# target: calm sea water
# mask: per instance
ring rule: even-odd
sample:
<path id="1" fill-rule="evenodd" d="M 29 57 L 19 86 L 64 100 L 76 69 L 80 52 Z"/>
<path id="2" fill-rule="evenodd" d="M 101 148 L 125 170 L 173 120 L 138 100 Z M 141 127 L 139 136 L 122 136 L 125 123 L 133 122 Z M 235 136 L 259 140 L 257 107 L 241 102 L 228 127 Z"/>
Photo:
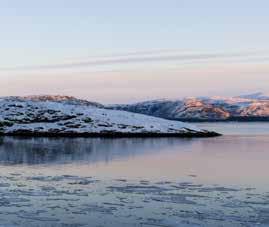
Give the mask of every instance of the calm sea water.
<path id="1" fill-rule="evenodd" d="M 219 132 L 225 135 L 236 135 L 240 136 L 245 135 L 255 136 L 260 135 L 269 135 L 269 123 L 265 122 L 258 122 L 260 123 L 254 122 L 224 122 L 226 123 L 220 122 L 216 122 L 218 123 L 197 123 L 196 125 L 202 128 L 205 128 L 209 130 L 214 130 Z"/>
<path id="2" fill-rule="evenodd" d="M 0 138 L 0 225 L 21 226 L 198 226 L 269 226 L 269 183 L 268 179 L 269 165 L 269 123 L 199 123 L 199 127 L 224 133 L 222 137 L 210 138 L 180 139 L 170 138 L 144 139 L 137 139 L 59 138 L 20 138 L 4 137 Z"/>

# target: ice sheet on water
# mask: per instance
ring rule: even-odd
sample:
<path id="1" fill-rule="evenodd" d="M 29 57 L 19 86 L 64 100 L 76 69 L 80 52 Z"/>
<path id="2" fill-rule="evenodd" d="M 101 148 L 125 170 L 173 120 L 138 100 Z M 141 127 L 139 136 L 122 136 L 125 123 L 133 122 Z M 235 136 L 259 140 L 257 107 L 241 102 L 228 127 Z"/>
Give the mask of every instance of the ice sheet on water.
<path id="1" fill-rule="evenodd" d="M 119 180 L 100 179 L 71 175 L 61 175 L 49 176 L 41 174 L 30 176 L 11 174 L 1 178 L 3 184 L 9 184 L 9 187 L 0 187 L 0 221 L 7 224 L 20 223 L 25 226 L 29 222 L 32 227 L 42 223 L 53 226 L 59 226 L 63 223 L 86 225 L 90 222 L 95 226 L 116 226 L 134 226 L 138 224 L 146 226 L 209 226 L 224 225 L 230 223 L 234 225 L 253 226 L 260 224 L 269 224 L 269 202 L 267 193 L 261 193 L 254 189 L 232 187 L 217 185 L 204 185 L 191 182 L 162 181 L 156 182 L 146 179 L 133 180 L 123 179 Z M 15 182 L 8 176 L 17 177 Z M 19 188 L 20 183 L 25 185 Z"/>

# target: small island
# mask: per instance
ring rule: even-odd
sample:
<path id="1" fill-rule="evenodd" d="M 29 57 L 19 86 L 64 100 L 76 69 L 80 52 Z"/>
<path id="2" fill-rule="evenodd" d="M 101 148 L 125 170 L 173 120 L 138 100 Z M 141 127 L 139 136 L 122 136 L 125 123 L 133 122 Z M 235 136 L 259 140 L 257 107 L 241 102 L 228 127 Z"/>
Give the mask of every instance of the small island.
<path id="1" fill-rule="evenodd" d="M 55 137 L 59 136 L 82 137 L 211 137 L 221 135 L 215 132 L 200 129 L 190 124 L 177 121 L 173 121 L 145 115 L 118 110 L 105 109 L 101 104 L 81 100 L 66 96 L 37 96 L 33 97 L 6 97 L 0 99 L 0 134 L 12 136 L 48 136 Z"/>

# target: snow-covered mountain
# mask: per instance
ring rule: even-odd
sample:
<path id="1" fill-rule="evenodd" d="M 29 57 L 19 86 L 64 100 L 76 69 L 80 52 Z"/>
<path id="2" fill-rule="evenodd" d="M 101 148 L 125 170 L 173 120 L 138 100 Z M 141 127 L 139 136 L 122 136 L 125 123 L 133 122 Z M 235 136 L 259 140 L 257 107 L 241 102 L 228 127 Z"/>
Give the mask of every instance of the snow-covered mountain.
<path id="1" fill-rule="evenodd" d="M 142 102 L 133 104 L 113 105 L 109 106 L 108 108 L 144 114 L 168 119 L 186 121 L 217 121 L 236 120 L 247 121 L 260 120 L 269 121 L 269 97 L 260 93 L 254 93 L 256 94 L 234 97 L 229 98 L 223 97 L 209 97 L 191 98 L 187 98 L 180 100 L 158 100 Z"/>
<path id="2" fill-rule="evenodd" d="M 238 96 L 238 98 L 248 99 L 265 100 L 269 100 L 269 94 L 265 94 L 261 92 L 257 92 L 257 93 L 250 94 Z"/>
<path id="3" fill-rule="evenodd" d="M 176 121 L 167 120 L 140 114 L 136 114 L 123 111 L 100 108 L 100 105 L 82 100 L 78 100 L 71 97 L 55 96 L 36 96 L 32 97 L 12 97 L 0 98 L 0 134 L 5 135 L 19 135 L 70 136 L 180 136 L 214 136 L 218 134 L 202 130 L 192 125 Z"/>
<path id="4" fill-rule="evenodd" d="M 6 98 L 11 99 L 23 101 L 37 101 L 35 102 L 42 101 L 49 101 L 61 103 L 65 104 L 80 105 L 93 106 L 101 108 L 104 107 L 102 104 L 96 102 L 92 102 L 87 100 L 82 99 L 78 99 L 74 97 L 70 96 L 56 95 L 32 95 L 32 96 L 14 97 L 8 97 Z"/>

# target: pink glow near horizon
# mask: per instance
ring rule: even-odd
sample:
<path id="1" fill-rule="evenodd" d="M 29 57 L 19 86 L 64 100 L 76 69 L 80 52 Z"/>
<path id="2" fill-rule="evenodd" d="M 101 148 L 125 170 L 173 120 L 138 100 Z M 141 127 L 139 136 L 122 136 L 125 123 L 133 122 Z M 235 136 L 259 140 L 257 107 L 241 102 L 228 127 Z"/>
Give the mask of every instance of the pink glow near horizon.
<path id="1" fill-rule="evenodd" d="M 236 64 L 228 63 L 226 64 L 214 63 L 215 64 L 189 65 L 182 67 L 180 65 L 169 68 L 147 68 L 119 70 L 74 72 L 66 71 L 36 71 L 24 73 L 7 73 L 0 77 L 2 88 L 0 92 L 0 96 L 19 95 L 46 94 L 58 94 L 69 95 L 105 103 L 133 102 L 150 99 L 165 98 L 178 98 L 188 96 L 195 96 L 218 95 L 230 96 L 259 91 L 267 92 L 269 81 L 269 68 L 267 64 Z"/>

